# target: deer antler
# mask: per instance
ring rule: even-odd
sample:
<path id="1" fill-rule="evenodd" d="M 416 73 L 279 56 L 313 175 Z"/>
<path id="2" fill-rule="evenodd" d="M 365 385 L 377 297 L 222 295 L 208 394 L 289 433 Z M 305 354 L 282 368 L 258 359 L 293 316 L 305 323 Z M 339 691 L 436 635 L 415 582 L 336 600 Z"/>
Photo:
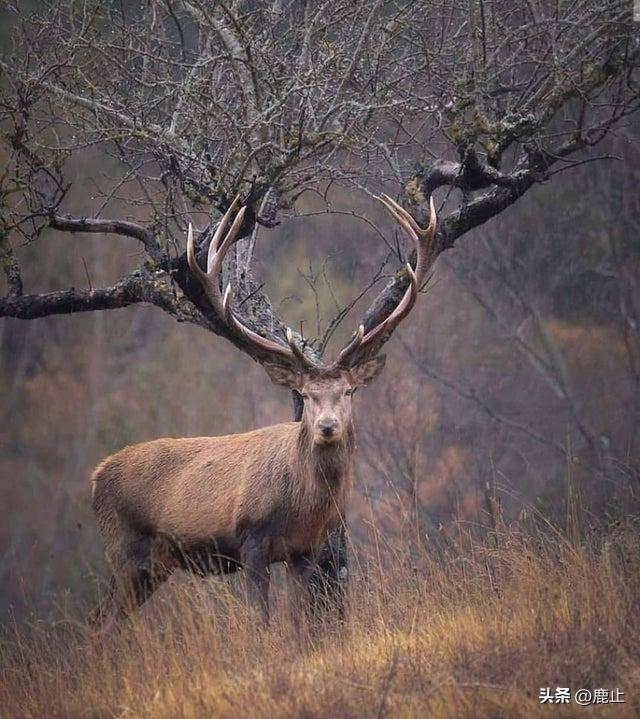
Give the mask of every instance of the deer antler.
<path id="1" fill-rule="evenodd" d="M 393 332 L 399 323 L 411 310 L 415 302 L 419 290 L 425 281 L 428 269 L 430 265 L 437 220 L 433 197 L 430 198 L 430 220 L 427 228 L 421 228 L 412 216 L 396 202 L 384 193 L 377 198 L 397 221 L 407 232 L 416 244 L 416 263 L 415 272 L 408 262 L 405 267 L 409 277 L 409 285 L 402 299 L 388 317 L 379 323 L 366 333 L 362 324 L 358 328 L 356 334 L 346 347 L 340 352 L 334 365 L 338 367 L 348 367 L 352 365 L 355 357 L 362 357 L 373 341 L 384 334 L 389 335 Z"/>
<path id="2" fill-rule="evenodd" d="M 292 331 L 287 328 L 287 338 L 288 346 L 261 336 L 242 323 L 234 313 L 231 300 L 232 296 L 231 285 L 227 285 L 224 295 L 221 291 L 221 274 L 224 258 L 229 249 L 238 239 L 238 233 L 244 219 L 246 207 L 238 208 L 241 198 L 237 195 L 224 215 L 216 230 L 209 247 L 206 272 L 201 269 L 196 259 L 192 224 L 189 224 L 187 243 L 187 257 L 190 270 L 200 283 L 216 315 L 245 346 L 252 356 L 258 355 L 263 360 L 278 361 L 308 369 L 316 366 L 303 352 L 295 342 Z M 227 231 L 232 215 L 238 211 L 229 229 Z"/>
<path id="3" fill-rule="evenodd" d="M 241 199 L 237 196 L 226 211 L 212 239 L 209 247 L 206 272 L 201 269 L 196 259 L 193 229 L 189 224 L 187 247 L 187 256 L 190 270 L 199 281 L 216 315 L 245 347 L 250 355 L 258 358 L 262 361 L 283 362 L 303 370 L 323 369 L 308 358 L 296 342 L 292 331 L 288 327 L 286 333 L 287 345 L 261 336 L 242 323 L 233 312 L 231 284 L 222 293 L 220 276 L 224 259 L 229 249 L 238 239 L 238 233 L 244 219 L 246 207 L 238 209 Z M 375 340 L 384 335 L 389 336 L 414 305 L 419 290 L 425 280 L 431 260 L 432 246 L 436 228 L 436 213 L 432 197 L 430 201 L 430 221 L 427 228 L 421 228 L 412 216 L 389 196 L 382 194 L 378 199 L 414 240 L 417 253 L 415 271 L 407 262 L 406 267 L 410 283 L 403 297 L 391 314 L 367 332 L 361 324 L 348 345 L 342 349 L 335 362 L 324 369 L 350 368 L 357 358 L 362 358 Z"/>

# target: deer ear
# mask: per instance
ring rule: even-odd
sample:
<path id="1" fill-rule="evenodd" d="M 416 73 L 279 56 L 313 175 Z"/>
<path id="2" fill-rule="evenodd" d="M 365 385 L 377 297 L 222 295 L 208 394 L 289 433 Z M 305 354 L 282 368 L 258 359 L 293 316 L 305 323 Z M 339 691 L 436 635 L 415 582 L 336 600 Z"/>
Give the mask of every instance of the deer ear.
<path id="1" fill-rule="evenodd" d="M 365 385 L 377 377 L 384 367 L 386 360 L 386 355 L 380 355 L 363 362 L 350 369 L 350 373 L 354 386 L 360 386 Z"/>
<path id="2" fill-rule="evenodd" d="M 262 365 L 273 383 L 293 389 L 299 389 L 301 385 L 301 375 L 288 368 L 275 364 L 266 362 Z"/>

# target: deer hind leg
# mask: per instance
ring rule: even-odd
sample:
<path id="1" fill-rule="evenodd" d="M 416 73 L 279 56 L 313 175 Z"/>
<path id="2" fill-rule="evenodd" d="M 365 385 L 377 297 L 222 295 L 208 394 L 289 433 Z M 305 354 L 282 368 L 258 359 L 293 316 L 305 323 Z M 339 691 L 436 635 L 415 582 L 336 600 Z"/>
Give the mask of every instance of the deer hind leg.
<path id="1" fill-rule="evenodd" d="M 266 549 L 266 540 L 261 537 L 248 537 L 244 542 L 241 552 L 241 560 L 246 577 L 247 597 L 249 604 L 259 608 L 265 623 L 269 624 L 269 591 L 270 579 L 268 555 Z"/>
<path id="2" fill-rule="evenodd" d="M 174 568 L 173 562 L 165 549 L 163 540 L 141 535 L 130 538 L 117 550 L 110 553 L 109 561 L 113 571 L 107 594 L 99 603 L 88 617 L 89 624 L 96 628 L 103 628 L 127 617 L 144 603 L 153 593 L 171 574 Z"/>

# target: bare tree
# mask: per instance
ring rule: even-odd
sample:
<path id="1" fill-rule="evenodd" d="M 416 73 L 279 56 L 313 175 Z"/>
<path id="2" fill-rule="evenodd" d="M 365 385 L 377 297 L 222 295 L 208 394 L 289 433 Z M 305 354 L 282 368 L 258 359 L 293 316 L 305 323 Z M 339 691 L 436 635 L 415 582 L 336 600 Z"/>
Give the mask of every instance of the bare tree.
<path id="1" fill-rule="evenodd" d="M 432 195 L 443 187 L 441 220 L 435 242 L 435 255 L 452 246 L 463 235 L 509 207 L 536 184 L 578 164 L 598 159 L 596 146 L 638 108 L 638 35 L 626 0 L 511 3 L 507 0 L 469 0 L 465 2 L 378 0 L 368 3 L 229 0 L 149 0 L 139 3 L 74 0 L 43 4 L 33 13 L 18 0 L 2 0 L 2 12 L 12 31 L 13 48 L 1 57 L 2 80 L 0 99 L 4 167 L 0 175 L 0 254 L 8 291 L 0 301 L 0 316 L 30 319 L 56 314 L 111 309 L 142 303 L 154 304 L 180 321 L 192 322 L 231 341 L 259 361 L 265 359 L 218 320 L 188 268 L 183 238 L 190 218 L 202 227 L 199 254 L 205 256 L 218 213 L 225 210 L 238 192 L 248 207 L 235 254 L 225 271 L 243 279 L 235 284 L 234 306 L 248 328 L 270 341 L 284 345 L 287 330 L 251 273 L 256 227 L 273 227 L 305 191 L 320 190 L 330 206 L 333 188 L 346 186 L 366 194 L 402 192 L 418 221 L 424 223 Z M 147 258 L 142 265 L 110 286 L 36 293 L 24 289 L 20 243 L 34 244 L 48 228 L 64 233 L 120 234 L 140 244 Z M 410 277 L 401 267 L 365 313 L 364 332 L 382 322 L 402 300 Z M 91 153 L 100 160 L 86 187 L 92 216 L 67 205 L 74 161 Z M 316 358 L 327 342 L 304 339 L 295 330 L 292 335 L 303 351 Z M 113 207 L 129 206 L 125 216 L 109 217 Z"/>

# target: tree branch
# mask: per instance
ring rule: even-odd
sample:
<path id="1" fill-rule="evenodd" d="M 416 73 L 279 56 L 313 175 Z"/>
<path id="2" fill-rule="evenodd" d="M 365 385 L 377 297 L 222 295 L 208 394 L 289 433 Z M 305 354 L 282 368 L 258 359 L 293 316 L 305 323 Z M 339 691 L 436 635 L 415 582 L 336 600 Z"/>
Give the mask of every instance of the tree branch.
<path id="1" fill-rule="evenodd" d="M 10 317 L 27 320 L 45 317 L 56 314 L 68 314 L 100 310 L 117 309 L 140 303 L 149 303 L 160 307 L 174 316 L 180 321 L 190 321 L 202 324 L 173 297 L 169 286 L 161 280 L 157 280 L 144 270 L 136 270 L 111 287 L 87 290 L 78 290 L 74 288 L 46 293 L 4 297 L 0 299 L 0 317 Z"/>
<path id="2" fill-rule="evenodd" d="M 423 193 L 428 196 L 437 188 L 443 186 L 451 186 L 466 192 L 497 186 L 512 187 L 515 181 L 512 175 L 502 173 L 494 167 L 482 161 L 471 147 L 467 147 L 463 152 L 463 160 L 459 162 L 438 159 L 427 168 L 420 168 L 415 176 Z"/>
<path id="3" fill-rule="evenodd" d="M 35 294 L 0 298 L 0 316 L 22 319 L 32 319 L 44 317 L 56 314 L 66 314 L 89 311 L 122 308 L 144 300 L 130 276 L 112 287 L 92 290 L 80 290 L 70 289 L 41 294 Z"/>
<path id="4" fill-rule="evenodd" d="M 151 258 L 158 262 L 163 259 L 163 255 L 154 235 L 151 231 L 136 223 L 128 221 L 93 218 L 79 218 L 65 215 L 51 214 L 48 224 L 54 229 L 68 232 L 117 234 L 133 238 L 142 242 L 147 252 Z"/>

